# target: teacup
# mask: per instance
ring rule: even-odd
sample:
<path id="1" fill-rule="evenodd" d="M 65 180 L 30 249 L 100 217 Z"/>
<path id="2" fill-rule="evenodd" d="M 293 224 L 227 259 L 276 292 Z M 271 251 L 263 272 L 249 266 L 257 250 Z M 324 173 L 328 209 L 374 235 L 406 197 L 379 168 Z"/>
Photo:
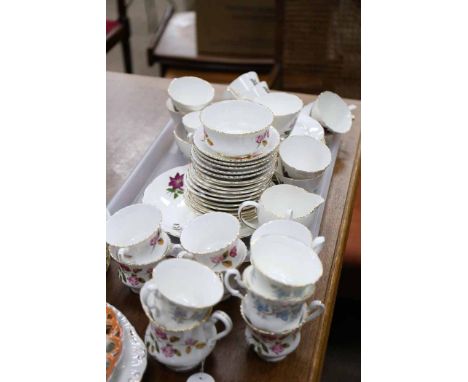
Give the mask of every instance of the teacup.
<path id="1" fill-rule="evenodd" d="M 196 112 L 191 112 L 187 114 L 182 117 L 182 123 L 187 133 L 187 137 L 191 140 L 191 138 L 196 130 L 202 126 L 200 119 L 200 111 L 194 111 Z"/>
<path id="2" fill-rule="evenodd" d="M 325 132 L 322 126 L 319 122 L 308 115 L 302 112 L 300 112 L 295 123 L 293 128 L 288 136 L 301 135 L 309 136 L 315 139 L 320 141 L 325 144 Z"/>
<path id="3" fill-rule="evenodd" d="M 268 221 L 279 219 L 291 219 L 299 222 L 308 227 L 312 223 L 314 211 L 325 201 L 320 195 L 311 193 L 301 188 L 287 184 L 281 184 L 267 188 L 262 194 L 258 202 L 254 201 L 245 201 L 239 206 L 238 213 L 239 219 L 248 226 L 255 229 Z M 242 213 L 246 207 L 255 207 L 257 212 L 258 226 L 251 222 L 245 220 Z"/>
<path id="4" fill-rule="evenodd" d="M 172 101 L 176 111 L 187 113 L 193 111 L 197 111 L 202 109 L 213 101 L 215 93 L 213 86 L 208 82 L 200 78 L 191 76 L 186 76 L 173 79 L 169 85 L 168 90 L 168 94 Z"/>
<path id="5" fill-rule="evenodd" d="M 183 229 L 180 238 L 180 245 L 174 245 L 175 250 L 179 248 L 183 249 L 177 256 L 193 259 L 203 264 L 212 269 L 218 264 L 230 257 L 232 251 L 236 251 L 236 246 L 240 231 L 240 223 L 235 217 L 227 213 L 219 212 L 210 212 L 195 218 L 188 223 Z"/>
<path id="6" fill-rule="evenodd" d="M 206 266 L 195 261 L 187 259 L 167 259 L 159 263 L 153 270 L 153 278 L 145 283 L 140 293 L 140 299 L 144 310 L 149 318 L 168 330 L 187 330 L 199 324 L 209 313 L 214 305 L 221 300 L 224 290 L 223 285 L 218 275 Z"/>
<path id="7" fill-rule="evenodd" d="M 291 178 L 296 179 L 311 179 L 322 175 L 325 170 L 331 163 L 331 153 L 329 148 L 323 143 L 309 136 L 304 136 L 294 135 L 287 138 L 281 142 L 279 150 L 280 158 L 286 175 Z"/>
<path id="8" fill-rule="evenodd" d="M 277 299 L 299 299 L 309 297 L 315 288 L 315 284 L 322 275 L 323 271 L 322 264 L 317 254 L 311 247 L 306 245 L 299 241 L 286 236 L 266 236 L 258 239 L 251 246 L 251 255 L 250 259 L 253 266 L 250 277 L 250 285 L 257 290 L 264 290 L 273 295 Z"/>
<path id="9" fill-rule="evenodd" d="M 319 236 L 314 239 L 309 229 L 300 223 L 292 220 L 279 219 L 267 222 L 255 230 L 251 237 L 250 243 L 252 245 L 259 239 L 266 236 L 277 236 L 279 235 L 286 236 L 299 241 L 310 247 L 318 254 L 321 252 L 325 241 L 325 237 Z"/>
<path id="10" fill-rule="evenodd" d="M 236 99 L 240 99 L 244 93 L 251 89 L 260 82 L 257 72 L 251 71 L 241 75 L 234 80 L 228 85 L 227 90 Z"/>
<path id="11" fill-rule="evenodd" d="M 273 112 L 274 118 L 272 125 L 277 129 L 281 136 L 283 136 L 291 130 L 303 106 L 303 101 L 295 95 L 283 92 L 274 92 L 262 95 L 256 98 L 255 102 L 262 104 L 267 107 Z"/>
<path id="12" fill-rule="evenodd" d="M 231 318 L 224 311 L 215 311 L 208 319 L 192 329 L 184 331 L 169 331 L 154 322 L 150 322 L 145 335 L 145 343 L 150 354 L 166 366 L 176 371 L 186 371 L 194 368 L 201 362 L 211 353 L 215 346 L 217 341 L 223 338 L 231 331 L 233 326 Z M 215 326 L 218 321 L 224 325 L 224 329 L 219 333 Z"/>
<path id="13" fill-rule="evenodd" d="M 169 256 L 171 246 L 169 237 L 163 232 L 157 241 L 154 251 L 148 256 L 140 263 L 133 262 L 132 259 L 121 258 L 111 255 L 112 259 L 118 264 L 118 275 L 123 284 L 129 287 L 134 293 L 138 293 L 144 284 L 145 283 L 152 278 L 152 272 L 155 266 L 162 260 Z"/>
<path id="14" fill-rule="evenodd" d="M 175 109 L 171 99 L 169 97 L 166 101 L 166 107 L 169 113 L 172 120 L 173 120 L 176 125 L 181 124 L 183 115 L 185 114 Z"/>
<path id="15" fill-rule="evenodd" d="M 124 262 L 145 263 L 145 259 L 152 259 L 152 254 L 155 249 L 161 234 L 161 227 L 162 215 L 159 209 L 153 205 L 140 203 L 125 207 L 118 211 L 106 221 L 106 241 L 109 246 L 109 252 L 114 258 Z"/>
<path id="16" fill-rule="evenodd" d="M 310 179 L 294 179 L 287 176 L 284 173 L 280 159 L 277 162 L 277 167 L 275 173 L 277 179 L 280 183 L 287 184 L 302 188 L 312 193 L 318 193 L 323 175 L 322 173 L 314 178 Z"/>
<path id="17" fill-rule="evenodd" d="M 352 125 L 352 114 L 348 106 L 342 98 L 335 93 L 328 91 L 323 91 L 318 97 L 316 101 L 315 101 L 311 110 L 311 116 L 322 124 L 327 129 L 335 133 L 345 133 L 349 131 Z"/>
<path id="18" fill-rule="evenodd" d="M 191 154 L 192 144 L 187 136 L 187 134 L 184 128 L 181 124 L 177 124 L 175 128 L 173 134 L 174 134 L 174 138 L 179 149 L 182 153 L 187 159 L 191 159 Z"/>
<path id="19" fill-rule="evenodd" d="M 268 85 L 265 81 L 261 81 L 254 86 L 250 89 L 242 93 L 241 98 L 242 99 L 250 100 L 252 101 L 256 99 L 257 97 L 262 96 L 269 93 L 270 91 Z"/>
<path id="20" fill-rule="evenodd" d="M 214 103 L 208 106 L 200 112 L 200 118 L 204 129 L 205 139 L 211 149 L 220 154 L 230 157 L 243 157 L 257 152 L 261 146 L 268 144 L 269 132 L 269 128 L 273 120 L 273 114 L 267 107 L 247 100 L 228 100 Z"/>
<path id="21" fill-rule="evenodd" d="M 256 293 L 247 281 L 249 278 L 245 277 L 243 282 L 237 282 L 241 287 L 245 288 L 249 291 L 245 294 L 231 286 L 230 282 L 231 276 L 235 276 L 236 280 L 240 280 L 240 273 L 236 270 L 230 270 L 226 272 L 225 281 L 225 287 L 232 295 L 242 299 L 242 307 L 247 318 L 258 328 L 275 332 L 281 332 L 292 329 L 307 322 L 312 320 L 321 315 L 324 307 L 320 301 L 316 300 L 305 304 L 304 299 L 288 300 L 266 298 Z"/>

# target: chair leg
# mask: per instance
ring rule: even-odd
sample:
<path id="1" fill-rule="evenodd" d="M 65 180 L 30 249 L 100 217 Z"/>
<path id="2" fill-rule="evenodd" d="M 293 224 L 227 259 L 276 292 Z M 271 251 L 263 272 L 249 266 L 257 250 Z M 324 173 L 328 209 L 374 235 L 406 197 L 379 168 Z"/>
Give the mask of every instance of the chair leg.
<path id="1" fill-rule="evenodd" d="M 122 45 L 122 49 L 124 62 L 124 66 L 126 73 L 132 73 L 132 62 L 131 55 L 130 42 L 129 38 L 128 38 L 121 40 Z"/>

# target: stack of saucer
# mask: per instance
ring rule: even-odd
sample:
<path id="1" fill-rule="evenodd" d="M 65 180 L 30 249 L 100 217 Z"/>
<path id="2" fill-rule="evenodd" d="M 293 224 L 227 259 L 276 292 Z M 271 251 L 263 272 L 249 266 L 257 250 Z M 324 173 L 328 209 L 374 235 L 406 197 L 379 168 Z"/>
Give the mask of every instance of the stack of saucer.
<path id="1" fill-rule="evenodd" d="M 203 114 L 210 113 L 209 109 L 223 103 L 222 108 L 239 106 L 225 103 L 241 103 L 241 108 L 262 107 L 248 101 L 224 101 L 211 105 L 202 111 L 201 116 L 203 127 L 197 130 L 193 136 L 192 157 L 192 163 L 186 175 L 186 186 L 185 197 L 189 205 L 195 210 L 201 213 L 206 213 L 212 211 L 227 212 L 235 216 L 241 203 L 247 200 L 257 200 L 265 189 L 269 187 L 276 167 L 280 137 L 277 131 L 270 126 L 272 115 L 267 122 L 267 126 L 256 136 L 248 137 L 251 132 L 243 133 L 238 131 L 233 133 L 212 134 L 203 118 Z M 244 216 L 248 219 L 256 217 L 254 208 L 247 208 Z M 254 141 L 254 146 L 247 146 Z"/>

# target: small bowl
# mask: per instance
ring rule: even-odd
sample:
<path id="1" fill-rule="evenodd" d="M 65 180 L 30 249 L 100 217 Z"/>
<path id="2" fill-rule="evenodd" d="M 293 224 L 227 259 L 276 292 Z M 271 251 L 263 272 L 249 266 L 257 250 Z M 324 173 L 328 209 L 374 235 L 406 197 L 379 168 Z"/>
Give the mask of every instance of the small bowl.
<path id="1" fill-rule="evenodd" d="M 205 138 L 211 149 L 220 154 L 230 157 L 240 157 L 252 154 L 268 143 L 269 128 L 273 121 L 273 114 L 268 108 L 260 104 L 245 100 L 228 100 L 211 104 L 201 111 L 200 117 L 205 133 Z"/>
<path id="2" fill-rule="evenodd" d="M 168 88 L 168 93 L 176 109 L 182 112 L 188 112 L 201 110 L 210 103 L 211 103 L 214 97 L 215 93 L 214 89 L 210 83 L 197 77 L 187 76 L 186 77 L 174 78 L 171 82 Z"/>
<path id="3" fill-rule="evenodd" d="M 283 92 L 274 92 L 259 96 L 255 100 L 255 102 L 259 103 L 269 108 L 273 112 L 274 118 L 272 125 L 277 129 L 281 136 L 283 135 L 291 129 L 299 114 L 303 106 L 303 101 L 297 96 Z"/>
<path id="4" fill-rule="evenodd" d="M 311 137 L 297 135 L 286 138 L 280 145 L 279 152 L 282 164 L 289 177 L 295 179 L 312 179 L 322 174 L 331 162 L 331 153 L 328 147 L 323 143 Z"/>
<path id="5" fill-rule="evenodd" d="M 178 124 L 174 130 L 173 134 L 177 145 L 179 149 L 182 153 L 187 159 L 191 159 L 191 152 L 192 144 L 188 139 L 187 134 L 183 126 L 179 124 Z"/>
<path id="6" fill-rule="evenodd" d="M 332 132 L 341 134 L 349 131 L 352 125 L 352 114 L 348 106 L 342 98 L 334 92 L 326 91 L 320 94 L 315 102 L 311 111 L 311 116 L 320 122 L 324 127 Z"/>
<path id="7" fill-rule="evenodd" d="M 182 122 L 182 118 L 184 115 L 185 114 L 175 109 L 172 101 L 169 97 L 166 101 L 166 107 L 173 121 L 177 124 L 181 124 Z"/>

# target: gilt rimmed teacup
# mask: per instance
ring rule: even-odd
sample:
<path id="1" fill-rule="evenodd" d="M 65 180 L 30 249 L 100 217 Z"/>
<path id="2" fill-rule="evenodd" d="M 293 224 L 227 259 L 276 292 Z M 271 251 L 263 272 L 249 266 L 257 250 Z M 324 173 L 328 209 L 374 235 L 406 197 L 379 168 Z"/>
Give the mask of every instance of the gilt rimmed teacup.
<path id="1" fill-rule="evenodd" d="M 184 76 L 172 80 L 168 88 L 168 94 L 176 110 L 185 113 L 201 110 L 210 103 L 211 103 L 214 97 L 215 93 L 213 86 L 208 82 L 200 78 L 191 76 Z"/>
<path id="2" fill-rule="evenodd" d="M 302 224 L 293 220 L 279 219 L 267 222 L 255 230 L 251 237 L 250 243 L 253 244 L 260 238 L 270 236 L 286 236 L 299 241 L 310 247 L 318 254 L 321 252 L 325 241 L 324 237 L 319 236 L 314 239 L 309 229 Z"/>
<path id="3" fill-rule="evenodd" d="M 212 150 L 222 155 L 229 157 L 241 157 L 250 155 L 256 153 L 262 146 L 268 145 L 269 133 L 269 128 L 273 120 L 273 114 L 267 107 L 247 100 L 228 100 L 214 103 L 201 110 L 200 117 L 204 130 L 204 139 Z"/>
<path id="4" fill-rule="evenodd" d="M 295 135 L 287 137 L 280 145 L 279 152 L 282 165 L 287 176 L 294 179 L 312 179 L 320 176 L 331 163 L 331 152 L 327 145 L 309 136 L 303 136 Z"/>
<path id="5" fill-rule="evenodd" d="M 178 257 L 184 257 L 193 259 L 207 266 L 212 269 L 218 264 L 231 256 L 231 251 L 236 251 L 236 247 L 240 232 L 240 224 L 238 220 L 230 214 L 222 212 L 210 212 L 197 217 L 190 221 L 183 229 L 180 238 L 180 245 L 175 245 L 174 249 L 180 248 L 184 251 L 179 252 Z"/>
<path id="6" fill-rule="evenodd" d="M 214 305 L 218 303 L 223 296 L 224 290 L 222 282 L 216 273 L 201 263 L 187 259 L 167 259 L 159 263 L 153 270 L 153 278 L 145 283 L 140 293 L 140 297 L 144 311 L 153 321 L 169 330 L 184 330 L 195 326 L 207 316 Z"/>
<path id="7" fill-rule="evenodd" d="M 217 341 L 229 334 L 232 329 L 233 325 L 231 318 L 224 311 L 214 311 L 208 319 L 194 328 L 183 331 L 170 331 L 152 322 L 148 325 L 145 336 L 145 343 L 150 354 L 166 366 L 176 371 L 186 371 L 194 368 L 208 356 L 213 350 Z M 221 322 L 225 328 L 221 331 L 216 328 L 216 322 Z"/>
<path id="8" fill-rule="evenodd" d="M 239 76 L 228 85 L 227 90 L 236 100 L 242 98 L 243 94 L 251 89 L 260 82 L 259 78 L 257 73 L 253 71 L 250 71 Z"/>
<path id="9" fill-rule="evenodd" d="M 162 215 L 160 210 L 155 205 L 140 203 L 127 206 L 118 211 L 109 218 L 106 223 L 106 241 L 108 245 L 111 256 L 124 262 L 141 263 L 155 250 L 161 235 L 161 227 Z"/>
<path id="10" fill-rule="evenodd" d="M 266 236 L 255 241 L 251 246 L 251 255 L 250 259 L 253 266 L 250 278 L 253 288 L 268 291 L 279 299 L 286 298 L 305 298 L 310 295 L 315 287 L 315 283 L 319 280 L 323 272 L 323 266 L 316 252 L 310 247 L 299 241 L 286 236 Z"/>
<path id="11" fill-rule="evenodd" d="M 261 95 L 255 99 L 255 101 L 267 107 L 273 112 L 274 118 L 272 125 L 280 133 L 281 137 L 291 130 L 299 114 L 303 107 L 303 101 L 295 95 L 283 92 L 273 92 Z"/>
<path id="12" fill-rule="evenodd" d="M 239 206 L 238 213 L 239 219 L 248 226 L 255 229 L 265 223 L 272 220 L 279 219 L 291 219 L 299 222 L 308 227 L 311 223 L 314 215 L 314 212 L 325 200 L 319 195 L 311 193 L 301 188 L 287 184 L 281 184 L 267 188 L 260 197 L 259 201 L 245 201 Z M 243 214 L 243 210 L 249 207 L 254 207 L 257 213 L 258 225 L 244 219 Z"/>

